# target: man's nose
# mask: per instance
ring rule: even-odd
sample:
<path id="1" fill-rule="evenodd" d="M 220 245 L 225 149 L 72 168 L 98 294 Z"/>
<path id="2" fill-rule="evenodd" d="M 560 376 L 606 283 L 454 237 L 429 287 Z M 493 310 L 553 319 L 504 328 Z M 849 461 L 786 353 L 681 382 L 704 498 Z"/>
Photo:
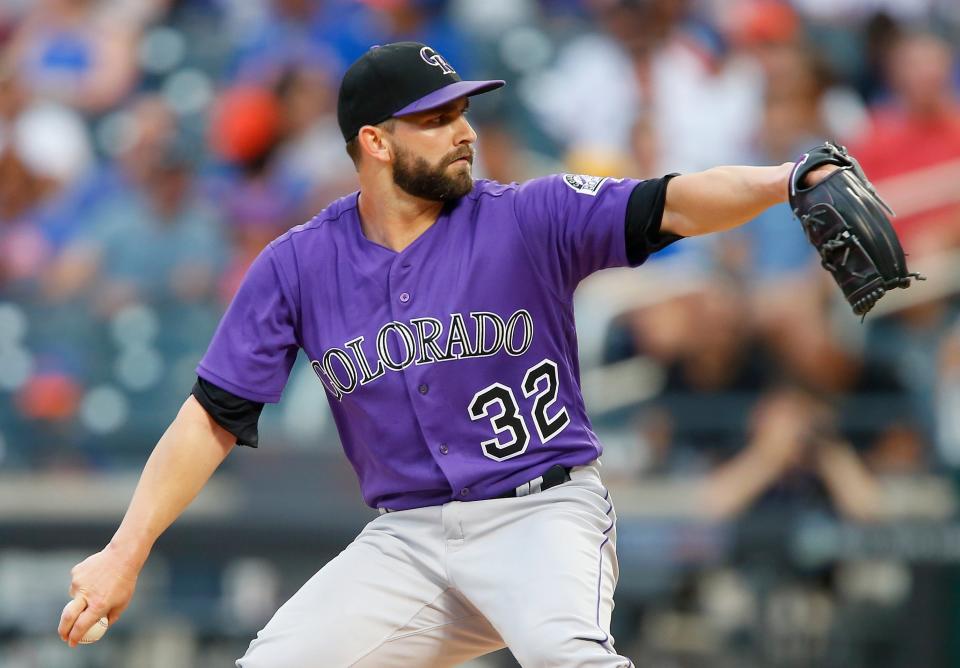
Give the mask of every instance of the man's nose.
<path id="1" fill-rule="evenodd" d="M 463 114 L 457 120 L 456 145 L 465 144 L 463 143 L 470 144 L 475 143 L 478 137 L 477 134 Z"/>

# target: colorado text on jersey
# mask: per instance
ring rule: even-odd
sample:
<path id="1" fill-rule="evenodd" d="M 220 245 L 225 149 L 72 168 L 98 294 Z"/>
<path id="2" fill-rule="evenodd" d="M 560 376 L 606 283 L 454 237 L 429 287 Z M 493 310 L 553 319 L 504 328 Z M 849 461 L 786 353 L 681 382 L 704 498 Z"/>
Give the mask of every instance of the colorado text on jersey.
<path id="1" fill-rule="evenodd" d="M 474 324 L 471 332 L 462 313 L 450 314 L 448 327 L 439 319 L 431 317 L 412 318 L 409 322 L 391 321 L 381 327 L 376 336 L 376 357 L 374 366 L 364 347 L 365 336 L 359 336 L 345 343 L 342 348 L 333 347 L 325 351 L 319 360 L 311 360 L 311 365 L 327 391 L 340 400 L 358 387 L 374 381 L 389 371 L 400 371 L 411 365 L 422 365 L 461 359 L 487 357 L 503 352 L 513 356 L 523 355 L 532 345 L 534 331 L 533 318 L 527 310 L 519 309 L 506 320 L 496 313 L 483 311 L 468 313 Z"/>

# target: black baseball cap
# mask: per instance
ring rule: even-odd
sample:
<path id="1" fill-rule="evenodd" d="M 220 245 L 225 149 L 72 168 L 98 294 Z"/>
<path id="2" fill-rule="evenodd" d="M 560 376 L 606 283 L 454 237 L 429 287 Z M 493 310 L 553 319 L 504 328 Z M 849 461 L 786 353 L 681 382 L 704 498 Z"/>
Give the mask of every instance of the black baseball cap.
<path id="1" fill-rule="evenodd" d="M 430 46 L 416 42 L 399 42 L 371 48 L 348 68 L 341 83 L 338 96 L 338 122 L 345 140 L 353 139 L 364 125 L 374 125 L 393 117 L 398 117 L 439 107 L 462 96 L 471 96 L 499 88 L 505 84 L 504 80 L 463 81 L 450 64 Z"/>

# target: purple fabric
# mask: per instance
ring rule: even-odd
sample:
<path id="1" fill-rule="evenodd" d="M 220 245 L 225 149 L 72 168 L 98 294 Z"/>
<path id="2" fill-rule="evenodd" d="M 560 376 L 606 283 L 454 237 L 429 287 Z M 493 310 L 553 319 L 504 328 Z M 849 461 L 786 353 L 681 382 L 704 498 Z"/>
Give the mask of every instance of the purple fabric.
<path id="1" fill-rule="evenodd" d="M 362 234 L 355 193 L 334 202 L 311 221 L 287 232 L 269 245 L 252 266 L 197 369 L 199 376 L 254 401 L 278 401 L 299 346 L 304 349 L 324 387 L 345 451 L 358 476 L 365 501 L 371 506 L 401 509 L 494 497 L 539 475 L 555 464 L 584 465 L 601 453 L 581 398 L 572 293 L 581 278 L 604 267 L 627 265 L 623 226 L 627 201 L 638 181 L 555 175 L 516 185 L 477 180 L 471 193 L 445 209 L 436 222 L 399 254 L 372 242 Z M 526 449 L 499 458 L 504 451 L 483 442 L 509 443 L 519 422 L 529 434 Z M 480 406 L 487 414 L 473 416 L 468 409 L 490 387 L 502 397 Z M 549 403 L 550 369 L 555 369 L 557 396 Z M 512 423 L 502 413 L 513 400 L 519 409 Z"/>
<path id="2" fill-rule="evenodd" d="M 298 352 L 297 323 L 294 315 L 298 309 L 283 281 L 282 274 L 277 266 L 277 258 L 269 245 L 253 262 L 214 334 L 207 353 L 197 367 L 198 375 L 226 390 L 244 398 L 263 403 L 275 403 L 279 400 Z"/>
<path id="3" fill-rule="evenodd" d="M 452 83 L 425 96 L 406 106 L 392 115 L 397 116 L 403 116 L 439 107 L 462 96 L 470 96 L 479 94 L 499 88 L 506 83 L 502 80 L 487 80 L 485 81 L 460 81 Z"/>

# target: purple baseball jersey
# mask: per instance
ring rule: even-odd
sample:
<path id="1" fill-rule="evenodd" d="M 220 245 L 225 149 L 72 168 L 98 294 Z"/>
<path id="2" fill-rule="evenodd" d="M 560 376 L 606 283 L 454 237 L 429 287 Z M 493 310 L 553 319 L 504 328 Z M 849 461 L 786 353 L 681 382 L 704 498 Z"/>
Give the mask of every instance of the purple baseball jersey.
<path id="1" fill-rule="evenodd" d="M 257 402 L 278 402 L 299 349 L 303 348 L 326 392 L 344 449 L 357 474 L 366 504 L 398 510 L 494 497 L 544 473 L 551 465 L 579 466 L 597 458 L 602 450 L 588 419 L 581 394 L 572 295 L 581 279 L 602 268 L 628 265 L 624 226 L 628 200 L 639 181 L 565 174 L 535 179 L 520 185 L 478 180 L 469 194 L 446 206 L 435 223 L 400 253 L 369 241 L 362 232 L 355 193 L 337 200 L 308 223 L 297 226 L 269 244 L 252 265 L 196 371 L 202 378 L 239 396 Z"/>

